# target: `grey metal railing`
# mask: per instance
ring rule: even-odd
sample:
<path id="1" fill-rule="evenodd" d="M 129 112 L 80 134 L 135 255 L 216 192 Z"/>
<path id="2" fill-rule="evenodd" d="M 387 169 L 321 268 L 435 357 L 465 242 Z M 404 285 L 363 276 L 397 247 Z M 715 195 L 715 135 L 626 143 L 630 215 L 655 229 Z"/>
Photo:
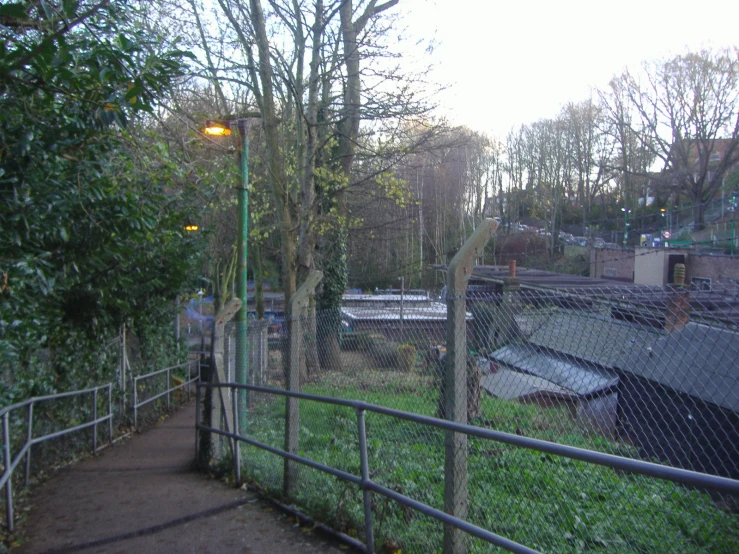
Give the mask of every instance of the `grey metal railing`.
<path id="1" fill-rule="evenodd" d="M 28 484 L 31 466 L 31 453 L 33 445 L 92 427 L 92 453 L 96 454 L 101 448 L 98 444 L 98 424 L 108 421 L 108 445 L 113 443 L 113 427 L 112 384 L 108 383 L 94 388 L 32 398 L 0 409 L 0 417 L 2 417 L 2 457 L 4 464 L 0 481 L 0 489 L 5 488 L 7 529 L 13 531 L 14 525 L 12 475 L 25 456 L 25 464 L 24 483 Z M 134 378 L 134 395 L 132 408 L 134 417 L 135 428 L 138 428 L 138 409 L 162 397 L 167 396 L 167 409 L 171 408 L 170 395 L 177 390 L 187 387 L 187 398 L 190 399 L 192 383 L 199 381 L 203 364 L 197 359 L 143 375 Z M 38 437 L 33 437 L 34 405 L 40 402 L 55 400 L 77 396 L 88 395 L 92 395 L 91 419 L 89 421 Z M 16 455 L 12 457 L 10 423 L 10 413 L 26 407 L 26 434 L 25 441 Z M 139 382 L 160 374 L 167 374 L 167 384 L 164 391 L 142 401 L 138 401 L 137 391 Z M 189 368 L 197 363 L 197 376 L 173 386 L 171 378 L 172 371 L 182 368 Z M 107 415 L 98 416 L 98 400 L 100 391 L 107 391 Z"/>
<path id="2" fill-rule="evenodd" d="M 191 385 L 199 381 L 201 373 L 201 366 L 199 358 L 198 360 L 191 360 L 187 362 L 138 376 L 133 379 L 133 402 L 134 428 L 138 429 L 138 409 L 158 399 L 166 396 L 166 402 L 168 411 L 171 406 L 171 394 L 177 390 L 187 387 L 187 398 L 190 399 L 191 395 Z M 139 402 L 138 395 L 138 384 L 143 381 L 162 374 L 166 374 L 166 381 L 167 385 L 164 391 Z M 184 368 L 188 368 L 188 376 L 191 375 L 190 367 L 197 364 L 197 375 L 188 379 L 182 383 L 172 386 L 172 371 Z"/>
<path id="3" fill-rule="evenodd" d="M 466 533 L 512 552 L 521 553 L 532 553 L 537 551 L 408 497 L 372 481 L 367 453 L 367 441 L 364 412 L 371 412 L 436 428 L 501 443 L 607 467 L 618 470 L 671 481 L 690 486 L 733 494 L 739 494 L 739 480 L 732 479 L 561 444 L 412 413 L 358 401 L 288 391 L 270 388 L 230 383 L 219 384 L 199 383 L 197 387 L 197 399 L 200 406 L 201 388 L 223 388 L 238 389 L 353 408 L 357 414 L 358 443 L 360 454 L 360 475 L 358 476 L 263 443 L 240 434 L 238 426 L 231 432 L 203 425 L 198 410 L 196 420 L 196 451 L 200 446 L 199 435 L 201 430 L 228 437 L 234 441 L 234 471 L 238 482 L 241 472 L 239 450 L 235 445 L 239 441 L 332 475 L 359 486 L 364 494 L 364 521 L 367 552 L 374 552 L 374 543 L 369 493 L 378 493 Z"/>
<path id="4" fill-rule="evenodd" d="M 0 482 L 0 488 L 5 487 L 6 491 L 6 514 L 8 531 L 12 531 L 14 526 L 13 505 L 12 475 L 15 469 L 25 456 L 25 483 L 28 484 L 30 469 L 32 447 L 37 444 L 75 432 L 92 427 L 93 434 L 92 443 L 92 451 L 94 455 L 98 450 L 98 437 L 97 428 L 99 423 L 108 422 L 108 443 L 112 442 L 113 431 L 112 417 L 112 384 L 106 384 L 101 386 L 83 390 L 30 398 L 24 401 L 0 409 L 2 420 L 3 457 L 5 465 Z M 68 428 L 38 437 L 33 437 L 33 409 L 35 404 L 40 402 L 90 394 L 92 398 L 91 420 Z M 26 418 L 27 435 L 24 443 L 13 459 L 10 441 L 10 422 L 9 417 L 11 412 L 26 407 Z M 107 415 L 98 417 L 98 397 L 99 391 L 107 391 Z"/>

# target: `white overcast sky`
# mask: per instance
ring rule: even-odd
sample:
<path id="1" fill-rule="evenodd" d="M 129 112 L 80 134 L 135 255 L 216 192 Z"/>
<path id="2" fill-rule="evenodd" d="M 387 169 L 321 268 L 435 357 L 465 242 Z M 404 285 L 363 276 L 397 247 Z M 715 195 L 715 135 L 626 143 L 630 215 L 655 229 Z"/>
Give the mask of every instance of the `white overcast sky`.
<path id="1" fill-rule="evenodd" d="M 566 0 L 537 1 L 509 0 L 401 0 L 399 8 L 409 38 L 435 39 L 437 45 L 430 59 L 435 66 L 434 75 L 437 81 L 452 85 L 439 98 L 440 110 L 452 123 L 464 125 L 503 139 L 511 127 L 556 115 L 560 107 L 568 102 L 587 99 L 593 87 L 604 87 L 612 76 L 627 66 L 635 68 L 644 60 L 654 60 L 707 46 L 716 47 L 739 45 L 739 1 L 719 0 L 713 2 L 674 0 L 615 0 L 611 2 Z"/>

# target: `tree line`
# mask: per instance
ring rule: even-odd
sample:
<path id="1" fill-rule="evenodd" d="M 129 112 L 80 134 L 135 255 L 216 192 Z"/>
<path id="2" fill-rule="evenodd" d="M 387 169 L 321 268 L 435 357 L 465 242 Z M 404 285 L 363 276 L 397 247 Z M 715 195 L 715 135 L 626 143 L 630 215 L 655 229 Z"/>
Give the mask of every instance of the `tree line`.
<path id="1" fill-rule="evenodd" d="M 586 101 L 568 104 L 554 117 L 514 128 L 503 140 L 451 124 L 436 114 L 427 67 L 407 65 L 397 0 L 247 0 L 127 2 L 124 6 L 105 0 L 17 1 L 1 5 L 0 85 L 3 292 L 0 331 L 4 359 L 28 365 L 35 351 L 67 344 L 66 328 L 93 338 L 126 322 L 170 317 L 175 297 L 190 294 L 205 282 L 220 305 L 234 293 L 237 165 L 235 137 L 206 137 L 201 131 L 207 119 L 236 119 L 255 110 L 260 116 L 249 120 L 249 273 L 257 286 L 257 315 L 262 316 L 261 283 L 270 281 L 289 298 L 311 269 L 321 269 L 325 275 L 314 309 L 325 317 L 327 349 L 312 356 L 315 364 L 338 364 L 337 332 L 341 295 L 347 286 L 388 286 L 404 275 L 408 284 L 429 285 L 428 264 L 446 263 L 483 217 L 498 216 L 507 231 L 526 218 L 547 225 L 552 253 L 563 225 L 616 227 L 621 208 L 638 209 L 641 198 L 656 197 L 652 211 L 687 198 L 695 207 L 695 225 L 703 225 L 703 207 L 729 181 L 737 158 L 737 56 L 735 50 L 703 51 L 648 63 L 636 72 L 625 71 Z M 183 231 L 187 223 L 198 223 L 199 233 Z"/>

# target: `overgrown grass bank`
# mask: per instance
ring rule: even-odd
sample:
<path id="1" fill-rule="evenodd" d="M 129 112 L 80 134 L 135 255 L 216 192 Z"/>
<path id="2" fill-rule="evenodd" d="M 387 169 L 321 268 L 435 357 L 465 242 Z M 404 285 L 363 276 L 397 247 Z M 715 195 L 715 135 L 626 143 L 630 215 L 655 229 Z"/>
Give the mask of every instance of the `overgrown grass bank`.
<path id="1" fill-rule="evenodd" d="M 735 553 L 739 551 L 739 516 L 718 509 L 707 494 L 669 482 L 614 471 L 603 467 L 473 438 L 469 442 L 469 520 L 477 525 L 543 552 L 675 552 Z M 444 433 L 439 430 L 371 413 L 366 415 L 371 478 L 383 485 L 436 508 L 443 509 L 444 465 Z M 494 429 L 629 456 L 637 454 L 631 446 L 581 432 L 564 407 L 543 408 L 484 397 L 481 420 L 475 423 Z M 304 388 L 310 393 L 356 399 L 432 416 L 436 408 L 433 377 L 385 371 L 360 374 L 324 374 L 320 380 Z M 356 417 L 352 409 L 301 400 L 300 454 L 312 460 L 360 475 Z M 362 496 L 358 488 L 317 471 L 301 467 L 299 491 L 292 501 L 309 513 L 347 533 L 360 535 L 363 525 Z M 373 495 L 373 513 L 377 545 L 394 543 L 405 552 L 440 552 L 444 527 L 436 521 L 416 513 L 378 495 Z M 250 417 L 250 434 L 278 448 L 284 445 L 284 400 L 263 395 L 257 396 Z M 245 466 L 248 475 L 273 492 L 281 492 L 283 460 L 258 449 L 245 447 Z M 498 550 L 485 543 L 470 539 L 470 552 L 492 552 Z"/>

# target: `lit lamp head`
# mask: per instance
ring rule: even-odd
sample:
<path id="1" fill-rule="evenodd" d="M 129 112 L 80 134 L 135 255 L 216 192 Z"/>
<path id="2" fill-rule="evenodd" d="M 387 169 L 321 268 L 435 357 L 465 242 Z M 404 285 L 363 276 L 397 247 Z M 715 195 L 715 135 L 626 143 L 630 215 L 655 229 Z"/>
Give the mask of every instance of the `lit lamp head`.
<path id="1" fill-rule="evenodd" d="M 210 121 L 210 120 L 206 122 L 206 126 L 204 130 L 205 134 L 213 136 L 228 136 L 232 133 L 228 122 L 220 121 Z"/>

